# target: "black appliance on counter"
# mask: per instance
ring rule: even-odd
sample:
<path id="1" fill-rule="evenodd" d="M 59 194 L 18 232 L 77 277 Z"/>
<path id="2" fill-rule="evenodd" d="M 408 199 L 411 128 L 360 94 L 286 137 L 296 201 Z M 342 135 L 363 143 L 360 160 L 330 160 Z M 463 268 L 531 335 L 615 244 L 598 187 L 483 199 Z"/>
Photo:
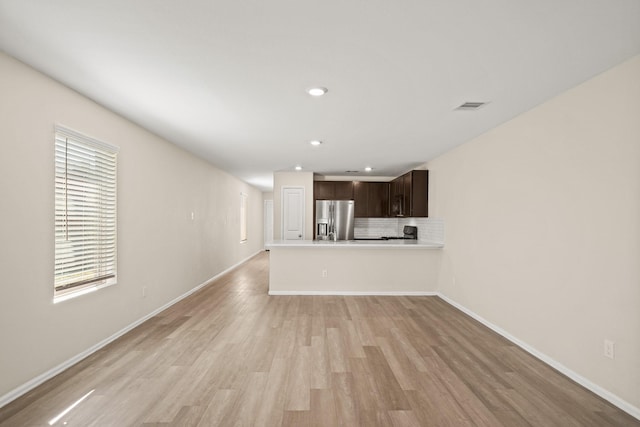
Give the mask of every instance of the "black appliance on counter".
<path id="1" fill-rule="evenodd" d="M 408 226 L 408 225 L 403 228 L 404 239 L 408 239 L 417 240 L 418 238 L 418 228 L 415 226 Z"/>

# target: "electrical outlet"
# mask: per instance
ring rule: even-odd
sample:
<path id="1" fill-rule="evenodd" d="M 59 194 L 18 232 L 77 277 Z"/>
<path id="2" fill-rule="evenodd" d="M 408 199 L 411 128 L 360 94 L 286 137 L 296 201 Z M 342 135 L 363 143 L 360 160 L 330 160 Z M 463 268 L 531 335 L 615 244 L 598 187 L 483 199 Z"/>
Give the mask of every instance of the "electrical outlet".
<path id="1" fill-rule="evenodd" d="M 324 278 L 327 278 L 328 277 L 328 273 L 327 269 L 323 269 L 321 272 L 321 276 Z"/>
<path id="2" fill-rule="evenodd" d="M 604 342 L 604 356 L 611 359 L 614 359 L 615 355 L 615 344 L 613 341 L 605 339 Z"/>
<path id="3" fill-rule="evenodd" d="M 142 288 L 142 297 L 145 298 L 147 293 L 147 287 L 145 286 L 143 287 Z"/>

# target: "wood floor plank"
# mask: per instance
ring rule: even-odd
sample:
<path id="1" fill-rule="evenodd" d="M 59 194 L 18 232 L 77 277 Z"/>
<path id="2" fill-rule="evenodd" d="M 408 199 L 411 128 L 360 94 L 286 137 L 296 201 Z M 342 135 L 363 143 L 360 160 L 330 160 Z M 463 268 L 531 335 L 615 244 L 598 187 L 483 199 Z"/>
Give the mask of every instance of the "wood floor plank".
<path id="1" fill-rule="evenodd" d="M 459 347 L 453 345 L 438 347 L 438 351 L 442 359 L 449 365 L 451 369 L 477 397 L 488 408 L 493 412 L 496 417 L 505 425 L 522 426 L 528 425 L 528 422 L 507 402 L 499 391 L 503 391 L 511 386 L 506 386 L 500 381 L 481 369 L 472 356 L 458 351 Z"/>
<path id="2" fill-rule="evenodd" d="M 420 423 L 413 411 L 389 411 L 388 414 L 391 420 L 393 427 L 420 427 Z"/>
<path id="3" fill-rule="evenodd" d="M 290 370 L 289 359 L 285 358 L 274 358 L 267 378 L 267 382 L 263 391 L 261 400 L 256 413 L 255 422 L 257 426 L 269 426 L 280 425 L 283 419 L 286 393 L 286 386 Z"/>
<path id="4" fill-rule="evenodd" d="M 195 363 L 189 371 L 190 375 L 185 375 L 179 378 L 171 388 L 167 390 L 163 394 L 148 410 L 144 421 L 148 423 L 155 422 L 171 422 L 185 406 L 188 406 L 200 404 L 204 406 L 205 402 L 201 399 L 197 401 L 192 398 L 194 389 L 200 398 L 208 393 L 200 390 L 209 390 L 210 382 L 194 381 L 194 378 L 208 378 L 208 373 L 213 367 L 208 363 Z"/>
<path id="5" fill-rule="evenodd" d="M 311 340 L 311 363 L 310 386 L 313 389 L 328 389 L 331 385 L 331 369 L 329 361 L 328 351 L 325 337 L 317 336 L 313 336 Z"/>
<path id="6" fill-rule="evenodd" d="M 415 415 L 421 426 L 428 427 L 471 427 L 476 425 L 473 422 L 463 410 L 460 406 L 451 396 L 438 394 L 438 392 L 432 393 L 421 390 L 410 390 L 405 392 L 407 398 Z M 501 426 L 501 424 L 496 424 L 496 426 Z"/>
<path id="7" fill-rule="evenodd" d="M 404 354 L 418 372 L 427 372 L 427 367 L 423 358 L 414 346 L 408 336 L 399 329 L 394 327 L 390 332 L 391 336 L 389 339 L 390 345 L 395 348 L 396 347 Z M 418 335 L 418 340 L 420 340 L 420 336 Z"/>
<path id="8" fill-rule="evenodd" d="M 379 337 L 377 340 L 378 346 L 392 371 L 402 390 L 413 390 L 417 389 L 415 379 L 418 372 L 411 363 L 405 354 L 397 347 L 391 345 L 388 338 Z"/>
<path id="9" fill-rule="evenodd" d="M 183 379 L 185 387 L 177 388 L 176 392 L 179 396 L 179 402 L 185 405 L 201 406 L 206 407 L 211 397 L 218 388 L 221 377 L 225 369 L 223 362 L 224 358 L 228 357 L 225 346 L 217 346 L 203 352 L 190 369 L 190 375 Z"/>
<path id="10" fill-rule="evenodd" d="M 387 411 L 386 405 L 378 390 L 374 374 L 371 370 L 371 367 L 367 360 L 362 358 L 349 358 L 350 370 L 353 373 L 352 378 L 352 385 L 354 394 L 358 397 L 357 402 L 357 411 L 365 413 L 374 413 L 378 411 Z"/>
<path id="11" fill-rule="evenodd" d="M 309 411 L 290 410 L 286 410 L 283 417 L 282 426 L 285 427 L 294 427 L 309 426 L 311 422 L 310 419 L 310 415 Z"/>
<path id="12" fill-rule="evenodd" d="M 464 413 L 470 419 L 479 427 L 490 427 L 502 424 L 493 413 L 464 382 L 461 378 L 456 375 L 447 365 L 436 356 L 429 359 L 433 368 L 426 373 L 416 377 L 420 380 L 421 389 L 427 392 L 427 395 L 438 395 L 451 408 L 456 412 Z"/>
<path id="13" fill-rule="evenodd" d="M 341 373 L 332 373 L 332 388 L 337 421 L 339 426 L 354 426 L 361 425 L 357 415 L 357 396 L 355 396 L 353 384 L 352 373 L 348 372 L 343 372 Z"/>
<path id="14" fill-rule="evenodd" d="M 329 389 L 312 389 L 310 395 L 311 399 L 310 420 L 310 426 L 315 427 L 336 427 L 340 425 L 338 421 L 337 413 L 334 398 L 333 390 Z"/>
<path id="15" fill-rule="evenodd" d="M 346 357 L 357 357 L 364 358 L 365 356 L 362 344 L 360 340 L 360 337 L 357 331 L 353 320 L 343 320 L 340 328 L 343 333 L 342 337 L 344 341 L 344 347 L 346 351 Z"/>
<path id="16" fill-rule="evenodd" d="M 268 372 L 271 366 L 276 353 L 278 349 L 278 336 L 276 332 L 277 329 L 268 334 L 256 335 L 253 341 L 253 345 L 247 356 L 247 369 L 256 372 Z M 270 331 L 275 328 L 269 327 Z"/>
<path id="17" fill-rule="evenodd" d="M 321 336 L 326 336 L 326 327 L 325 316 L 316 314 L 314 313 L 311 318 L 311 333 L 312 337 Z"/>
<path id="18" fill-rule="evenodd" d="M 209 329 L 210 330 L 187 330 L 182 332 L 181 339 L 174 338 L 174 346 L 178 347 L 179 350 L 171 364 L 177 366 L 191 366 L 207 347 L 210 341 L 214 339 L 218 331 Z"/>
<path id="19" fill-rule="evenodd" d="M 311 371 L 311 348 L 306 346 L 299 346 L 295 348 L 295 353 L 290 360 L 290 371 L 286 388 L 285 411 L 310 411 Z"/>
<path id="20" fill-rule="evenodd" d="M 295 319 L 288 319 L 283 322 L 280 331 L 280 335 L 277 350 L 275 354 L 275 358 L 286 358 L 290 357 L 293 353 L 294 348 L 296 343 L 296 326 Z"/>
<path id="21" fill-rule="evenodd" d="M 206 408 L 197 426 L 206 427 L 220 425 L 226 417 L 227 413 L 233 406 L 234 402 L 237 397 L 238 393 L 236 390 L 218 389 L 214 395 L 209 404 Z"/>
<path id="22" fill-rule="evenodd" d="M 311 346 L 312 331 L 311 318 L 310 314 L 302 314 L 296 317 L 296 337 L 295 342 L 297 346 Z"/>
<path id="23" fill-rule="evenodd" d="M 331 371 L 335 373 L 348 372 L 348 366 L 346 354 L 346 350 L 344 347 L 344 341 L 342 331 L 337 328 L 327 328 L 327 346 Z"/>
<path id="24" fill-rule="evenodd" d="M 353 319 L 354 326 L 361 345 L 364 346 L 376 346 L 376 338 L 367 319 L 360 318 L 358 317 Z"/>
<path id="25" fill-rule="evenodd" d="M 367 346 L 364 349 L 367 361 L 370 365 L 371 372 L 375 373 L 374 377 L 378 392 L 384 401 L 384 410 L 409 410 L 411 408 L 402 389 L 395 376 L 387 360 L 379 347 Z"/>
<path id="26" fill-rule="evenodd" d="M 237 427 L 250 426 L 254 424 L 259 408 L 262 403 L 263 395 L 268 379 L 268 373 L 264 372 L 252 372 L 247 375 L 245 384 L 239 390 L 239 394 L 234 405 L 228 412 L 226 417 L 219 424 L 220 427 Z"/>
<path id="27" fill-rule="evenodd" d="M 169 424 L 172 427 L 183 427 L 196 426 L 201 420 L 203 415 L 206 408 L 198 406 L 183 406 L 179 411 L 174 418 Z"/>
<path id="28" fill-rule="evenodd" d="M 582 387 L 437 297 L 329 296 L 268 296 L 268 253 L 263 253 L 224 275 L 38 387 L 0 409 L 0 427 L 48 426 L 51 419 L 90 391 L 89 395 L 54 425 L 86 426 L 214 426 L 233 427 L 256 426 L 451 426 L 640 427 L 640 422 Z"/>

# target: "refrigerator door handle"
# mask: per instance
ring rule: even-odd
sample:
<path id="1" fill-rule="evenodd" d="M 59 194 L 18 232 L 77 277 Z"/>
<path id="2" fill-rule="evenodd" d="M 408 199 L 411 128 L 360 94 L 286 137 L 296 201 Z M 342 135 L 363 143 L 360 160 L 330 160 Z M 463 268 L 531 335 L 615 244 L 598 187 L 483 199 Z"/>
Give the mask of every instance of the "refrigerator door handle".
<path id="1" fill-rule="evenodd" d="M 330 228 L 329 239 L 336 240 L 335 227 L 335 205 L 332 201 L 329 207 L 329 218 Z"/>

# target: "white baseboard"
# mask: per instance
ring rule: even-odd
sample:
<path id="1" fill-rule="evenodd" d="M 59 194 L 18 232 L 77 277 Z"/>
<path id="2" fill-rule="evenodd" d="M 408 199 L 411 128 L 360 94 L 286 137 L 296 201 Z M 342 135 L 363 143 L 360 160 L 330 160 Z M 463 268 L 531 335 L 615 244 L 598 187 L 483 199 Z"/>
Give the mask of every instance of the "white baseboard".
<path id="1" fill-rule="evenodd" d="M 437 296 L 439 293 L 429 291 L 425 292 L 419 291 L 408 291 L 404 292 L 400 291 L 392 291 L 388 292 L 378 291 L 275 291 L 269 290 L 269 295 L 276 296 L 284 296 L 282 295 L 291 296 Z"/>
<path id="2" fill-rule="evenodd" d="M 446 302 L 484 325 L 505 338 L 543 362 L 557 370 L 577 383 L 591 391 L 632 416 L 640 420 L 640 409 L 596 384 L 578 374 L 557 361 L 517 338 L 506 331 L 483 318 L 474 312 L 440 293 L 436 295 Z"/>
<path id="3" fill-rule="evenodd" d="M 409 296 L 414 297 L 430 297 L 437 296 L 438 292 L 421 292 L 411 291 L 407 292 L 397 291 L 390 292 L 346 291 L 273 291 L 269 290 L 269 295 L 291 295 L 306 296 L 310 295 L 325 296 L 368 296 L 391 297 L 405 297 Z"/>
<path id="4" fill-rule="evenodd" d="M 197 291 L 223 275 L 234 269 L 262 251 L 261 250 L 217 274 L 211 278 L 188 291 L 125 327 L 114 334 L 82 352 L 60 364 L 25 383 L 0 397 L 0 409 L 4 406 L 48 380 L 74 365 L 84 359 L 151 318 L 173 305 Z"/>

